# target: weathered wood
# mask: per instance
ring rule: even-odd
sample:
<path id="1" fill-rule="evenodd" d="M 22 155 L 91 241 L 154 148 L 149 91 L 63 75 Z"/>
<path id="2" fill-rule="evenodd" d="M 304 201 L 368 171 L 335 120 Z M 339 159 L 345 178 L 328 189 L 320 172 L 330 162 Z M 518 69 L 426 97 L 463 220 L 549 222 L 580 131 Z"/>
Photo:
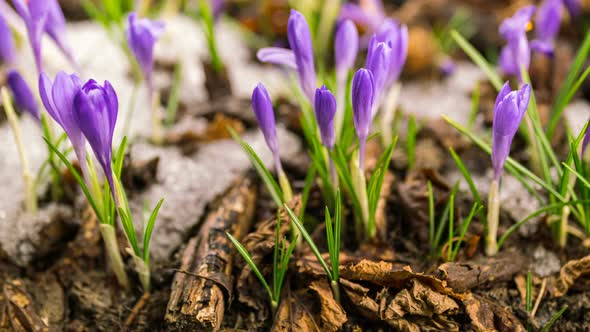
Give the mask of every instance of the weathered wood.
<path id="1" fill-rule="evenodd" d="M 235 252 L 226 234 L 232 234 L 236 239 L 241 239 L 250 227 L 255 205 L 256 191 L 252 179 L 246 177 L 238 180 L 222 200 L 219 206 L 208 215 L 205 222 L 197 235 L 190 240 L 182 256 L 180 269 L 175 275 L 166 315 L 166 320 L 171 330 L 186 331 L 207 331 L 219 329 L 224 316 L 225 306 L 232 289 L 230 280 L 232 265 L 232 256 Z"/>

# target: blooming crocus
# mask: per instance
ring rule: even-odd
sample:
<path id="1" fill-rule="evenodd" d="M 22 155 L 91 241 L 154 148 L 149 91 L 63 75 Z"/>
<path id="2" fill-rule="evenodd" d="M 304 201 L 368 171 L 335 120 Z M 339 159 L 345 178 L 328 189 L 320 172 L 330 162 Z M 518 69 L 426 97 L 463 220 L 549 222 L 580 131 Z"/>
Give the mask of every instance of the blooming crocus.
<path id="1" fill-rule="evenodd" d="M 126 35 L 128 44 L 139 64 L 141 68 L 145 78 L 150 96 L 151 97 L 153 85 L 152 81 L 154 62 L 154 46 L 158 38 L 160 37 L 164 30 L 164 23 L 159 21 L 153 21 L 145 18 L 141 19 L 137 18 L 137 14 L 133 12 L 128 16 L 129 26 L 126 31 Z"/>
<path id="2" fill-rule="evenodd" d="M 504 164 L 508 157 L 512 141 L 519 127 L 528 106 L 531 90 L 529 85 L 525 84 L 520 90 L 511 91 L 508 81 L 506 82 L 496 98 L 493 123 L 493 137 L 491 158 L 494 171 L 494 180 L 499 181 L 503 168 Z"/>
<path id="3" fill-rule="evenodd" d="M 339 15 L 339 19 L 349 19 L 361 26 L 370 34 L 372 34 L 377 31 L 385 19 L 386 17 L 381 0 L 360 0 L 359 4 L 349 3 L 343 4 Z"/>
<path id="4" fill-rule="evenodd" d="M 74 74 L 69 75 L 60 71 L 56 76 L 53 84 L 50 79 L 45 73 L 41 73 L 39 80 L 39 91 L 42 102 L 49 115 L 61 126 L 71 141 L 73 148 L 82 170 L 83 174 L 87 176 L 85 147 L 86 141 L 80 127 L 74 112 L 74 99 L 82 85 L 80 78 Z"/>
<path id="5" fill-rule="evenodd" d="M 313 49 L 310 31 L 304 16 L 296 10 L 292 10 L 288 22 L 288 38 L 291 49 L 272 47 L 262 48 L 257 53 L 257 58 L 262 62 L 266 62 L 286 66 L 287 68 L 297 70 L 301 89 L 310 102 L 313 102 L 314 93 L 316 88 L 317 82 L 314 64 Z"/>
<path id="6" fill-rule="evenodd" d="M 366 62 L 366 68 L 371 71 L 374 79 L 374 90 L 375 106 L 378 106 L 384 88 L 388 78 L 392 52 L 390 44 L 383 42 L 379 42 L 374 35 L 370 42 Z"/>
<path id="7" fill-rule="evenodd" d="M 516 74 L 520 75 L 521 68 L 528 70 L 530 63 L 530 49 L 526 34 L 532 16 L 535 10 L 535 6 L 526 6 L 518 11 L 511 17 L 504 20 L 501 24 L 499 30 L 501 36 L 507 41 L 507 45 L 502 49 L 499 60 L 502 70 L 507 74 L 512 75 Z"/>
<path id="8" fill-rule="evenodd" d="M 359 140 L 359 167 L 362 171 L 364 168 L 364 158 L 366 141 L 369 133 L 372 117 L 372 111 L 375 93 L 375 83 L 372 72 L 364 68 L 360 68 L 354 75 L 352 85 L 352 95 L 353 117 L 355 129 Z"/>
<path id="9" fill-rule="evenodd" d="M 358 50 L 358 32 L 356 27 L 352 21 L 347 19 L 341 22 L 338 26 L 335 35 L 334 47 L 335 57 L 335 64 L 336 76 L 339 84 L 345 82 L 348 72 L 354 65 Z"/>
<path id="10" fill-rule="evenodd" d="M 336 100 L 334 96 L 324 84 L 321 88 L 316 89 L 314 101 L 314 110 L 320 133 L 322 144 L 329 149 L 333 148 L 335 141 L 334 122 L 334 118 L 336 111 Z"/>
<path id="11" fill-rule="evenodd" d="M 408 46 L 408 30 L 406 25 L 401 25 L 389 18 L 384 20 L 384 22 L 376 33 L 376 37 L 377 41 L 386 43 L 390 46 L 392 51 L 390 58 L 389 71 L 387 75 L 387 79 L 385 84 L 385 88 L 388 89 L 397 81 L 407 58 Z"/>
<path id="12" fill-rule="evenodd" d="M 15 45 L 13 36 L 11 31 L 3 16 L 0 13 L 0 62 L 8 64 L 13 63 L 15 59 Z"/>
<path id="13" fill-rule="evenodd" d="M 575 17 L 579 15 L 581 11 L 581 0 L 564 0 L 564 4 L 567 9 L 569 14 L 571 17 Z"/>
<path id="14" fill-rule="evenodd" d="M 112 160 L 112 141 L 118 113 L 118 99 L 115 91 L 109 82 L 105 81 L 103 87 L 92 79 L 82 86 L 74 97 L 74 117 L 81 131 L 93 150 L 95 156 L 101 166 L 109 184 L 113 198 L 117 204 L 118 201 L 115 192 L 115 185 L 113 177 Z"/>
<path id="15" fill-rule="evenodd" d="M 40 116 L 38 106 L 35 100 L 35 98 L 29 86 L 23 78 L 18 72 L 14 70 L 10 70 L 8 74 L 7 81 L 9 87 L 13 95 L 16 104 L 21 111 L 24 111 L 32 115 L 35 119 L 40 120 Z"/>
<path id="16" fill-rule="evenodd" d="M 265 87 L 260 82 L 253 91 L 251 102 L 259 127 L 262 132 L 268 147 L 272 153 L 278 174 L 282 172 L 282 167 L 280 159 L 277 134 L 274 113 L 271 99 Z"/>
<path id="17" fill-rule="evenodd" d="M 303 91 L 312 103 L 317 83 L 314 63 L 313 50 L 311 35 L 309 28 L 304 16 L 299 12 L 295 10 L 291 10 L 287 28 L 288 34 L 288 38 L 290 47 L 293 52 L 297 66 L 301 86 Z"/>
<path id="18" fill-rule="evenodd" d="M 14 5 L 19 14 L 22 18 L 26 26 L 29 39 L 33 52 L 38 72 L 41 72 L 41 47 L 42 35 L 45 30 L 47 20 L 49 15 L 50 7 L 51 0 L 13 0 Z"/>
<path id="19" fill-rule="evenodd" d="M 553 55 L 553 45 L 560 28 L 562 8 L 562 0 L 545 0 L 542 5 L 538 8 L 535 21 L 536 25 L 535 26 L 537 38 L 531 42 L 531 48 L 539 52 L 549 55 Z"/>

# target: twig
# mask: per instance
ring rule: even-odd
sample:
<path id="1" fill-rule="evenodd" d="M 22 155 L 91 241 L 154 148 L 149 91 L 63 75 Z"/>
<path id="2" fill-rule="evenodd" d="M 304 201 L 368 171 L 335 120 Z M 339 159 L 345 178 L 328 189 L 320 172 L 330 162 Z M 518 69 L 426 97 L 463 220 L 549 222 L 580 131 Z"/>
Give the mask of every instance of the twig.
<path id="1" fill-rule="evenodd" d="M 137 302 L 132 309 L 129 315 L 126 319 L 124 323 L 125 330 L 129 330 L 128 329 L 135 320 L 140 311 L 145 305 L 147 301 L 150 297 L 152 295 L 148 292 L 145 292 L 142 296 Z"/>
<path id="2" fill-rule="evenodd" d="M 542 282 L 541 289 L 540 287 L 539 293 L 532 310 L 530 314 L 531 319 L 532 318 L 534 317 L 542 299 L 544 295 L 546 288 L 547 282 L 547 278 L 544 278 Z"/>

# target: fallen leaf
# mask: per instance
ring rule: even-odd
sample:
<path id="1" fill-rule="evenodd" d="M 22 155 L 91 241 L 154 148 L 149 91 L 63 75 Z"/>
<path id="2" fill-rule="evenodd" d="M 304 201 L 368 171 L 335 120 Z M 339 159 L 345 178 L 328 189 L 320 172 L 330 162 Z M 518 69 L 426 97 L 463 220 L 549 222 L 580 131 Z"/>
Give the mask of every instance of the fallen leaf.
<path id="1" fill-rule="evenodd" d="M 334 332 L 339 331 L 342 326 L 347 320 L 346 314 L 340 304 L 334 299 L 334 295 L 326 279 L 324 278 L 312 282 L 309 288 L 317 293 L 321 306 L 320 318 L 322 331 Z"/>
<path id="2" fill-rule="evenodd" d="M 468 316 L 475 331 L 484 332 L 498 331 L 525 332 L 524 328 L 517 318 L 506 308 L 473 294 L 468 294 L 462 303 L 465 307 L 465 311 Z"/>

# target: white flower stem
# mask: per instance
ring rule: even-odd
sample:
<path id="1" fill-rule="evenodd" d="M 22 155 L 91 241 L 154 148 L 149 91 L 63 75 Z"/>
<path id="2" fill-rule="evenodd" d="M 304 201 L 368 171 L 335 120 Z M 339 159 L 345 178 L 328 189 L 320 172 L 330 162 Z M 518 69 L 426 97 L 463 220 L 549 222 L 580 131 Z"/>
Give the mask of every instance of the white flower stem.
<path id="1" fill-rule="evenodd" d="M 28 159 L 25 152 L 25 148 L 22 139 L 22 134 L 16 113 L 11 102 L 6 88 L 2 88 L 1 92 L 2 96 L 2 102 L 8 121 L 13 133 L 22 168 L 25 193 L 25 207 L 28 212 L 35 213 L 37 210 L 37 196 L 35 188 L 35 182 L 31 173 Z"/>
<path id="2" fill-rule="evenodd" d="M 364 171 L 360 168 L 358 160 L 358 154 L 355 152 L 352 157 L 350 162 L 351 174 L 355 193 L 361 206 L 361 216 L 359 216 L 363 227 L 357 227 L 357 235 L 365 234 L 365 238 L 370 238 L 374 234 L 370 234 L 370 230 L 372 229 L 369 224 L 368 197 L 366 189 L 366 180 L 364 175 Z M 362 230 L 364 232 L 359 232 Z"/>
<path id="3" fill-rule="evenodd" d="M 116 236 L 115 228 L 111 225 L 107 224 L 100 224 L 99 228 L 104 242 L 108 259 L 112 269 L 119 283 L 124 289 L 129 290 L 129 284 L 127 276 L 125 270 L 123 261 L 120 253 L 118 244 Z"/>
<path id="4" fill-rule="evenodd" d="M 488 200 L 488 210 L 487 221 L 488 225 L 487 230 L 485 248 L 486 255 L 490 256 L 494 256 L 498 252 L 497 237 L 499 222 L 500 201 L 499 194 L 499 185 L 498 180 L 494 179 L 491 184 L 490 189 Z"/>

